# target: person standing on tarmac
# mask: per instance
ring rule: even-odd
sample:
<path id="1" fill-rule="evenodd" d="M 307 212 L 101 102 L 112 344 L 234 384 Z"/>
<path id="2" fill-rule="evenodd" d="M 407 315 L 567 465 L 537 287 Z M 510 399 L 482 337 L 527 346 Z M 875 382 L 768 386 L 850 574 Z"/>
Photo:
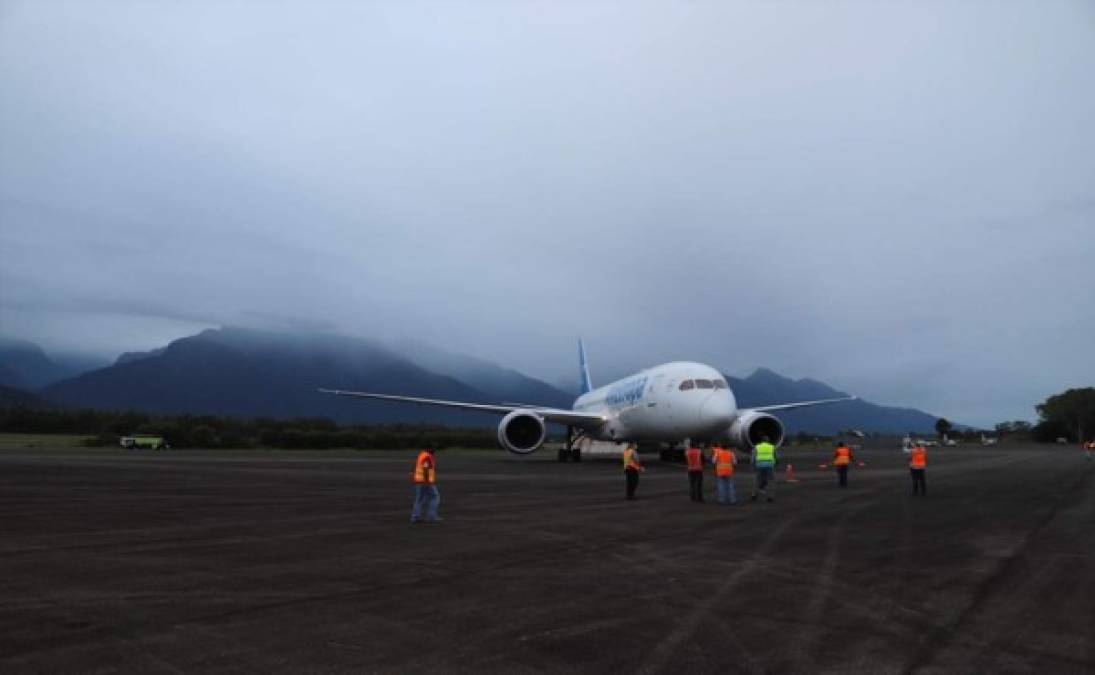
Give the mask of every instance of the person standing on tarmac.
<path id="1" fill-rule="evenodd" d="M 926 496 L 926 484 L 925 479 L 927 456 L 926 450 L 922 443 L 918 443 L 909 450 L 910 458 L 909 464 L 913 487 L 913 496 L 917 495 Z"/>
<path id="2" fill-rule="evenodd" d="M 634 444 L 630 444 L 625 447 L 623 454 L 623 465 L 626 483 L 626 498 L 630 500 L 636 499 L 636 492 L 639 480 L 639 473 L 644 470 L 641 464 L 637 449 Z"/>
<path id="3" fill-rule="evenodd" d="M 427 447 L 420 452 L 417 457 L 413 477 L 415 488 L 415 496 L 410 521 L 414 524 L 422 522 L 422 510 L 426 510 L 426 522 L 436 523 L 441 521 L 438 515 L 440 500 L 439 491 L 436 484 L 436 465 L 433 447 Z"/>
<path id="4" fill-rule="evenodd" d="M 737 461 L 733 450 L 724 449 L 720 444 L 716 444 L 713 449 L 711 461 L 715 469 L 717 493 L 717 503 L 733 505 L 737 505 L 736 493 L 733 475 Z"/>
<path id="5" fill-rule="evenodd" d="M 834 453 L 832 463 L 836 469 L 838 474 L 838 485 L 842 488 L 846 488 L 847 484 L 848 469 L 853 459 L 851 451 L 848 447 L 846 442 L 840 441 Z"/>
<path id="6" fill-rule="evenodd" d="M 762 442 L 753 447 L 752 460 L 754 467 L 754 488 L 751 498 L 755 502 L 759 493 L 764 493 L 768 502 L 774 501 L 775 486 L 774 471 L 778 459 L 775 446 L 771 442 L 767 435 L 762 437 Z"/>
<path id="7" fill-rule="evenodd" d="M 693 445 L 685 451 L 685 454 L 690 491 L 690 497 L 693 502 L 703 502 L 703 483 L 704 461 L 702 449 L 695 445 Z"/>

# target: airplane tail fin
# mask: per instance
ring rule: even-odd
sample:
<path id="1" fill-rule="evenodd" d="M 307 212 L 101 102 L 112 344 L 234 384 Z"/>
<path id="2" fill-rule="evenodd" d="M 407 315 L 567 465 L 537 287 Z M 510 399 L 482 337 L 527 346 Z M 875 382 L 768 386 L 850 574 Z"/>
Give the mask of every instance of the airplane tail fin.
<path id="1" fill-rule="evenodd" d="M 585 394 L 592 391 L 593 387 L 586 358 L 586 354 L 583 341 L 580 337 L 578 341 L 580 364 L 580 394 Z"/>

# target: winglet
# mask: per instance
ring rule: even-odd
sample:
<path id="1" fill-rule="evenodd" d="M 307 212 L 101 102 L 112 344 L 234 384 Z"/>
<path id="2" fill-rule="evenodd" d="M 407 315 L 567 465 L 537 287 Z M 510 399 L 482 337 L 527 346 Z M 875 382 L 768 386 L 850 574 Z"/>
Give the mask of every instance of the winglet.
<path id="1" fill-rule="evenodd" d="M 592 391 L 593 387 L 590 375 L 583 341 L 580 337 L 578 341 L 580 364 L 580 394 L 585 394 Z"/>

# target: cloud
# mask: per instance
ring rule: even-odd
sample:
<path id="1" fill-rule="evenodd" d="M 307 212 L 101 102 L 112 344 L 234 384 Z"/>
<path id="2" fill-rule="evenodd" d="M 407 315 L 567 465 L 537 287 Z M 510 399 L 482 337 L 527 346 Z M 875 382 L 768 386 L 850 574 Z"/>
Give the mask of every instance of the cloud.
<path id="1" fill-rule="evenodd" d="M 1095 96 L 1088 84 L 1095 57 L 1091 10 L 1085 3 L 1011 3 L 990 13 L 973 4 L 548 4 L 285 3 L 273 8 L 250 3 L 7 3 L 0 29 L 0 319 L 6 331 L 57 343 L 95 329 L 97 343 L 159 341 L 168 333 L 208 325 L 290 320 L 388 339 L 411 334 L 553 379 L 573 369 L 573 337 L 585 335 L 594 367 L 608 373 L 679 357 L 706 361 L 738 374 L 763 364 L 795 376 L 812 376 L 874 400 L 916 406 L 973 424 L 1032 415 L 1031 405 L 1052 391 L 1095 378 L 1095 356 L 1084 340 L 1095 328 L 1083 301 L 1095 296 L 1091 274 Z M 145 317 L 137 332 L 116 316 Z"/>

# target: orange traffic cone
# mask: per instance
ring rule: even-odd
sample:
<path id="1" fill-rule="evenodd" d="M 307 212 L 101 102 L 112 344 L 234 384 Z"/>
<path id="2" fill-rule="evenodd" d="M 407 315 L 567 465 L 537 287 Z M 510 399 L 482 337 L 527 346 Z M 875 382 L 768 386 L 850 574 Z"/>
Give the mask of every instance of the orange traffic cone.
<path id="1" fill-rule="evenodd" d="M 785 482 L 792 483 L 799 482 L 795 475 L 794 468 L 792 464 L 788 464 L 786 471 Z"/>

